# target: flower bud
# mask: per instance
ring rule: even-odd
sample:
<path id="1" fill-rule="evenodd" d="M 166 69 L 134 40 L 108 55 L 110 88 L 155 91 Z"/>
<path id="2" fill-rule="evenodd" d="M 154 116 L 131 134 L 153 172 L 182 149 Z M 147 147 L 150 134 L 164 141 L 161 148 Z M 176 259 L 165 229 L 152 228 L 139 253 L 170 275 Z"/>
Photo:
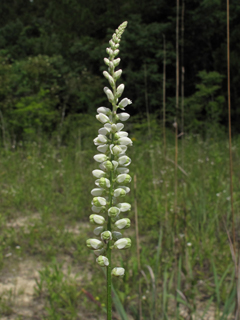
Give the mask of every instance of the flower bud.
<path id="1" fill-rule="evenodd" d="M 105 58 L 104 57 L 104 61 L 107 66 L 109 66 L 109 61 L 110 63 L 109 59 Z"/>
<path id="2" fill-rule="evenodd" d="M 97 111 L 100 115 L 100 113 L 107 115 L 113 114 L 112 113 L 112 112 L 109 108 L 103 107 L 99 107 L 97 110 Z"/>
<path id="3" fill-rule="evenodd" d="M 93 176 L 97 178 L 100 178 L 105 176 L 107 174 L 105 172 L 101 170 L 96 169 L 92 171 Z"/>
<path id="4" fill-rule="evenodd" d="M 122 238 L 118 240 L 114 243 L 114 248 L 116 248 L 120 250 L 125 249 L 129 249 L 127 248 L 131 247 L 131 239 L 129 238 Z"/>
<path id="5" fill-rule="evenodd" d="M 122 238 L 122 233 L 117 231 L 113 231 L 112 234 L 113 240 L 117 241 L 118 240 Z"/>
<path id="6" fill-rule="evenodd" d="M 90 223 L 93 224 L 102 225 L 106 222 L 105 221 L 104 217 L 101 216 L 96 214 L 92 214 L 91 216 L 90 214 L 89 220 L 90 218 Z"/>
<path id="7" fill-rule="evenodd" d="M 115 44 L 112 39 L 109 41 L 109 43 L 112 49 L 115 49 Z"/>
<path id="8" fill-rule="evenodd" d="M 118 115 L 117 113 L 116 119 L 121 121 L 125 121 L 129 119 L 130 117 L 131 116 L 127 113 L 119 113 Z"/>
<path id="9" fill-rule="evenodd" d="M 109 179 L 103 177 L 101 178 L 95 182 L 98 183 L 99 186 L 103 188 L 110 188 L 110 183 Z"/>
<path id="10" fill-rule="evenodd" d="M 118 188 L 114 190 L 114 197 L 124 197 L 126 195 L 126 191 L 125 190 L 121 188 Z"/>
<path id="11" fill-rule="evenodd" d="M 110 216 L 112 218 L 116 217 L 120 212 L 120 209 L 117 207 L 112 207 L 108 209 L 108 216 Z"/>
<path id="12" fill-rule="evenodd" d="M 122 218 L 124 219 L 121 219 L 115 222 L 115 226 L 119 229 L 125 229 L 129 228 L 131 223 L 130 220 L 131 219 L 126 218 Z"/>
<path id="13" fill-rule="evenodd" d="M 118 174 L 116 181 L 119 183 L 127 183 L 131 182 L 131 176 L 127 174 L 120 174 L 119 176 Z"/>
<path id="14" fill-rule="evenodd" d="M 130 138 L 126 137 L 122 137 L 118 139 L 118 143 L 121 145 L 127 145 L 132 146 L 132 140 Z"/>
<path id="15" fill-rule="evenodd" d="M 110 145 L 105 144 L 103 145 L 101 145 L 97 147 L 97 150 L 100 152 L 104 153 L 108 150 L 109 146 Z"/>
<path id="16" fill-rule="evenodd" d="M 118 209 L 119 208 L 121 212 L 125 212 L 131 210 L 131 205 L 128 203 L 120 203 L 118 204 L 117 205 Z"/>
<path id="17" fill-rule="evenodd" d="M 94 232 L 95 235 L 98 236 L 103 232 L 104 228 L 103 226 L 98 226 L 100 227 L 96 227 L 93 232 Z"/>
<path id="18" fill-rule="evenodd" d="M 128 156 L 124 155 L 120 157 L 119 157 L 118 161 L 119 165 L 126 166 L 130 165 L 131 161 L 131 160 Z"/>
<path id="19" fill-rule="evenodd" d="M 115 49 L 113 53 L 114 57 L 118 55 L 119 54 L 119 50 L 117 48 L 116 51 Z M 115 44 L 115 46 L 116 46 L 116 45 Z"/>
<path id="20" fill-rule="evenodd" d="M 112 92 L 108 87 L 104 87 L 104 91 L 107 96 L 108 100 L 110 101 L 108 102 L 113 102 L 114 101 L 114 97 Z M 105 122 L 107 122 L 106 120 Z"/>
<path id="21" fill-rule="evenodd" d="M 116 58 L 118 59 L 114 59 L 113 62 L 114 67 L 117 67 L 119 64 L 121 60 L 120 58 Z"/>
<path id="22" fill-rule="evenodd" d="M 107 203 L 105 198 L 101 197 L 94 197 L 93 200 L 93 205 L 95 205 L 97 207 L 105 206 L 106 204 Z"/>
<path id="23" fill-rule="evenodd" d="M 98 154 L 93 157 L 95 161 L 102 163 L 103 162 L 107 160 L 109 158 L 104 154 Z"/>
<path id="24" fill-rule="evenodd" d="M 102 123 L 105 124 L 103 123 L 109 122 L 109 117 L 102 113 L 101 113 L 97 115 L 96 114 L 96 119 Z"/>
<path id="25" fill-rule="evenodd" d="M 119 71 L 118 69 L 115 73 L 114 71 L 114 77 L 115 81 L 121 77 L 122 71 L 120 68 Z"/>
<path id="26" fill-rule="evenodd" d="M 105 170 L 110 171 L 113 169 L 113 165 L 111 161 L 110 160 L 106 160 L 108 161 L 103 162 L 103 164 L 105 168 Z"/>
<path id="27" fill-rule="evenodd" d="M 99 240 L 95 239 L 88 239 L 86 242 L 87 247 L 92 250 L 94 250 L 101 249 L 103 246 L 103 242 Z"/>
<path id="28" fill-rule="evenodd" d="M 103 231 L 105 232 L 101 233 L 101 239 L 105 241 L 113 240 L 112 239 L 112 233 L 109 231 Z"/>
<path id="29" fill-rule="evenodd" d="M 111 273 L 112 275 L 113 276 L 121 278 L 123 277 L 125 273 L 125 269 L 121 267 L 117 267 L 113 268 Z"/>
<path id="30" fill-rule="evenodd" d="M 130 99 L 126 98 L 125 98 L 121 100 L 118 106 L 118 108 L 121 108 L 122 109 L 126 107 L 127 105 L 132 104 L 132 101 Z"/>
<path id="31" fill-rule="evenodd" d="M 99 196 L 101 196 L 104 192 L 105 190 L 102 188 L 94 188 L 93 190 L 92 188 L 91 194 L 96 197 Z"/>
<path id="32" fill-rule="evenodd" d="M 121 96 L 124 90 L 124 84 L 120 84 L 117 88 L 116 95 L 118 98 Z"/>
<path id="33" fill-rule="evenodd" d="M 107 257 L 100 255 L 96 260 L 96 261 L 101 267 L 105 267 L 109 265 L 109 261 Z"/>
<path id="34" fill-rule="evenodd" d="M 124 131 L 119 131 L 121 132 L 117 132 L 114 136 L 115 139 L 118 139 L 123 137 L 127 137 L 128 135 L 128 133 Z"/>

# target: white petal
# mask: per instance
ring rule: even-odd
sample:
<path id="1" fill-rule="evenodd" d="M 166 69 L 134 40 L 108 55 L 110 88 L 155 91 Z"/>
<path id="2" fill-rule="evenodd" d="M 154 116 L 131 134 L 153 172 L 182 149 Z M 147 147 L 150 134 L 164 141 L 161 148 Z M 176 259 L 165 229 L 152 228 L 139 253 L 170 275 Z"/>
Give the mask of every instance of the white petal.
<path id="1" fill-rule="evenodd" d="M 119 167 L 118 169 L 117 167 L 117 171 L 121 174 L 126 174 L 130 171 L 129 170 L 128 168 Z"/>
<path id="2" fill-rule="evenodd" d="M 109 146 L 110 145 L 105 144 L 103 145 L 101 145 L 97 147 L 97 150 L 100 152 L 104 153 L 108 150 Z"/>
<path id="3" fill-rule="evenodd" d="M 99 107 L 97 110 L 98 113 L 101 113 L 107 115 L 111 114 L 111 110 L 109 108 L 103 107 Z"/>
<path id="4" fill-rule="evenodd" d="M 117 116 L 120 121 L 125 121 L 129 119 L 130 115 L 127 113 L 121 113 L 117 114 Z"/>
<path id="5" fill-rule="evenodd" d="M 117 123 L 117 131 L 121 131 L 123 129 L 124 125 L 125 124 L 119 123 Z"/>
<path id="6" fill-rule="evenodd" d="M 104 135 L 106 135 L 110 132 L 104 127 L 102 128 L 101 128 L 98 130 L 99 134 Z"/>

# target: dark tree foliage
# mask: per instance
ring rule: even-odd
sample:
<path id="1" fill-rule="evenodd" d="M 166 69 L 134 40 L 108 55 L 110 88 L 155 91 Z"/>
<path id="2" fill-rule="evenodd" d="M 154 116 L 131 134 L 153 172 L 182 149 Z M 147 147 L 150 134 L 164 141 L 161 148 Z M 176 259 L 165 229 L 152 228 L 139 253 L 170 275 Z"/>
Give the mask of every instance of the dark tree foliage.
<path id="1" fill-rule="evenodd" d="M 106 41 L 121 22 L 127 20 L 129 24 L 121 43 L 121 67 L 123 71 L 123 80 L 126 85 L 126 96 L 131 97 L 134 103 L 129 110 L 131 114 L 142 114 L 146 113 L 145 96 L 147 92 L 150 113 L 161 119 L 162 103 L 163 34 L 166 40 L 167 58 L 167 122 L 171 124 L 175 115 L 175 72 L 176 10 L 175 3 L 165 0 L 130 0 L 126 1 L 92 0 L 2 0 L 0 4 L 0 82 L 2 86 L 0 92 L 1 126 L 12 135 L 22 137 L 25 132 L 42 130 L 49 134 L 57 129 L 60 124 L 67 119 L 69 123 L 84 113 L 93 113 L 96 108 L 102 104 L 107 106 L 107 101 L 102 93 L 102 88 L 106 83 L 102 76 L 104 65 L 101 61 L 105 55 Z M 185 0 L 185 27 L 184 52 L 185 74 L 186 116 L 186 130 L 200 132 L 206 128 L 206 123 L 213 122 L 218 126 L 227 126 L 227 117 L 226 6 L 225 2 L 218 0 Z M 240 103 L 240 4 L 238 0 L 232 0 L 230 8 L 231 59 L 231 78 L 233 125 L 235 131 L 239 132 L 240 109 L 237 107 Z"/>

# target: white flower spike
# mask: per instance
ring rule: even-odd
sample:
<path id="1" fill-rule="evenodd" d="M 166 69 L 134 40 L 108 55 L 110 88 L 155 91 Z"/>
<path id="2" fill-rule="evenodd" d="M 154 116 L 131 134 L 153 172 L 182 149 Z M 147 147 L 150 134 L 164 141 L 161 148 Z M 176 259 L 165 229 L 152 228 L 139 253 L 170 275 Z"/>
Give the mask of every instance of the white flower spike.
<path id="1" fill-rule="evenodd" d="M 107 318 L 111 320 L 111 276 L 122 278 L 125 273 L 124 268 L 118 267 L 112 268 L 111 255 L 111 250 L 114 248 L 122 250 L 128 249 L 131 245 L 131 240 L 123 237 L 122 233 L 118 231 L 130 228 L 130 219 L 120 216 L 131 209 L 131 205 L 120 200 L 131 190 L 125 185 L 131 182 L 131 177 L 126 166 L 130 166 L 131 160 L 126 154 L 128 147 L 132 145 L 132 140 L 128 137 L 128 133 L 122 130 L 125 126 L 120 122 L 129 120 L 130 114 L 123 112 L 118 113 L 118 111 L 124 111 L 124 108 L 133 103 L 129 98 L 123 98 L 118 104 L 118 100 L 124 92 L 124 83 L 116 84 L 122 74 L 122 69 L 114 70 L 120 64 L 120 58 L 117 57 L 119 53 L 119 46 L 122 35 L 128 23 L 124 22 L 116 30 L 109 42 L 110 47 L 105 50 L 109 56 L 103 59 L 107 67 L 103 74 L 109 83 L 109 89 L 107 86 L 103 89 L 112 108 L 102 106 L 98 108 L 96 117 L 103 126 L 98 131 L 98 135 L 93 141 L 99 153 L 94 155 L 94 159 L 97 163 L 97 168 L 91 172 L 96 179 L 95 183 L 96 187 L 90 191 L 93 197 L 92 204 L 92 208 L 93 214 L 89 215 L 90 222 L 94 227 L 94 234 L 100 239 L 88 239 L 86 243 L 87 247 L 92 250 L 97 257 L 96 261 L 99 266 L 106 267 L 107 283 Z"/>

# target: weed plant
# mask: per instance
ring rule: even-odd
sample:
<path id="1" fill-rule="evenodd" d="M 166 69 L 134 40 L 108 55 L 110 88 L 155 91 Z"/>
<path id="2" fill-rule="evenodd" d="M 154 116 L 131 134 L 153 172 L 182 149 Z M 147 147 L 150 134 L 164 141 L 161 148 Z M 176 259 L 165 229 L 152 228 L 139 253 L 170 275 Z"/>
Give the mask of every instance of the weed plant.
<path id="1" fill-rule="evenodd" d="M 228 139 L 211 138 L 203 141 L 199 136 L 186 136 L 185 145 L 184 172 L 179 166 L 178 175 L 178 200 L 176 233 L 173 233 L 174 207 L 174 133 L 167 130 L 167 159 L 165 163 L 161 134 L 155 120 L 151 120 L 152 138 L 151 145 L 156 176 L 152 177 L 152 167 L 149 161 L 150 144 L 145 135 L 146 124 L 134 119 L 126 127 L 134 141 L 134 146 L 129 152 L 130 157 L 136 159 L 131 166 L 131 172 L 138 177 L 137 190 L 140 254 L 142 270 L 140 278 L 142 289 L 142 309 L 143 319 L 150 319 L 156 314 L 155 319 L 176 319 L 173 302 L 175 273 L 177 273 L 177 297 L 180 320 L 183 310 L 192 317 L 199 308 L 207 314 L 212 303 L 215 307 L 215 319 L 226 319 L 227 314 L 233 312 L 235 288 L 233 266 L 224 224 L 231 230 L 231 219 L 228 166 Z M 98 314 L 99 319 L 106 317 L 105 298 L 101 290 L 106 283 L 101 270 L 94 265 L 95 255 L 90 255 L 85 246 L 85 239 L 92 236 L 88 221 L 89 205 L 91 198 L 92 179 L 88 176 L 95 167 L 93 156 L 96 150 L 89 141 L 94 138 L 95 124 L 89 126 L 89 135 L 76 134 L 68 144 L 59 147 L 52 141 L 39 140 L 34 142 L 23 142 L 10 149 L 1 149 L 0 166 L 1 181 L 0 244 L 1 281 L 3 281 L 6 270 L 17 264 L 19 260 L 28 258 L 41 260 L 44 272 L 40 270 L 40 280 L 36 286 L 38 293 L 35 298 L 42 300 L 45 310 L 38 314 L 39 319 L 55 312 L 55 319 L 82 319 L 82 311 L 89 320 L 91 315 Z M 118 298 L 128 315 L 138 320 L 138 282 L 139 278 L 136 254 L 136 242 L 133 227 L 125 235 L 131 236 L 133 244 L 132 249 L 125 252 L 120 256 L 113 257 L 113 264 L 121 259 L 126 271 L 125 278 L 115 285 Z M 239 202 L 237 196 L 239 189 L 240 155 L 239 151 L 240 143 L 239 139 L 233 139 L 233 155 L 235 212 L 239 211 Z M 66 261 L 81 274 L 81 280 L 72 281 L 67 275 L 63 277 L 61 263 Z M 14 311 L 12 300 L 6 301 L 7 294 L 1 293 L 0 308 L 1 317 Z M 154 285 L 156 288 L 156 313 L 151 310 Z M 55 302 L 51 306 L 49 298 L 51 290 L 56 292 Z M 52 280 L 54 272 L 60 274 L 62 281 Z M 160 229 L 162 233 L 158 260 L 157 251 Z M 62 301 L 65 295 L 71 296 L 71 303 Z M 131 211 L 128 216 L 134 225 L 134 212 Z M 238 231 L 240 222 L 236 215 L 235 227 Z M 133 192 L 129 196 L 129 202 L 134 203 Z M 173 267 L 175 257 L 178 262 L 176 271 Z M 167 215 L 165 211 L 165 199 L 167 199 Z M 173 250 L 174 244 L 176 248 L 174 257 Z M 54 257 L 56 262 L 49 264 Z M 153 276 L 157 274 L 156 284 Z M 163 185 L 167 182 L 167 190 Z M 236 243 L 240 243 L 237 235 Z M 55 291 L 54 286 L 60 286 Z"/>

